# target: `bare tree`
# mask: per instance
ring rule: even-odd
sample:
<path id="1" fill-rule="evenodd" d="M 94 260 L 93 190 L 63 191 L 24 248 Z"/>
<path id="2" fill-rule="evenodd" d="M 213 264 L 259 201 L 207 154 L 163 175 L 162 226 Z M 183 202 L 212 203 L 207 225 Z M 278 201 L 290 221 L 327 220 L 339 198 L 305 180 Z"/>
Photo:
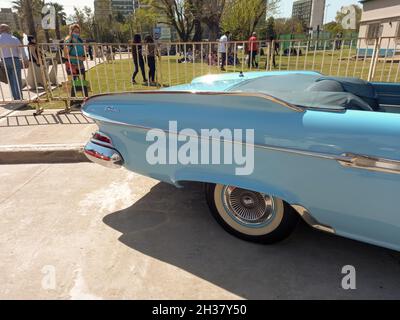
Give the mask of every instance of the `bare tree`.
<path id="1" fill-rule="evenodd" d="M 209 30 L 210 34 L 209 38 L 212 41 L 216 40 L 219 34 L 220 30 L 221 18 L 223 14 L 225 8 L 226 0 L 217 0 L 211 1 L 203 0 L 203 13 L 202 22 L 206 24 Z"/>
<path id="2" fill-rule="evenodd" d="M 165 21 L 160 21 L 173 27 L 177 32 L 179 36 L 182 41 L 189 41 L 192 32 L 194 28 L 194 20 L 192 11 L 190 9 L 190 2 L 183 0 L 160 0 L 152 2 L 153 6 L 161 12 L 165 17 Z"/>
<path id="3" fill-rule="evenodd" d="M 201 24 L 203 23 L 207 26 L 209 33 L 209 40 L 215 40 L 218 36 L 220 29 L 220 24 L 222 15 L 226 4 L 226 0 L 215 0 L 211 1 L 207 0 L 188 0 L 194 19 L 195 27 L 195 32 L 193 40 L 197 41 L 201 40 L 202 36 L 202 28 Z"/>

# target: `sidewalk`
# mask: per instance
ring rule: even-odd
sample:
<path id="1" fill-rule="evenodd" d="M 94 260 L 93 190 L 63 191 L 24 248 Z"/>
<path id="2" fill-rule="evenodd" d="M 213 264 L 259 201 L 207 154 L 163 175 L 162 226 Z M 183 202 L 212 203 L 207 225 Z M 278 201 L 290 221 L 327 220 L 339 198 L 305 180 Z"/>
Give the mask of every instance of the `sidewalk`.
<path id="1" fill-rule="evenodd" d="M 34 110 L 17 110 L 25 105 L 24 103 L 12 102 L 8 103 L 4 102 L 0 106 L 0 164 L 43 163 L 83 162 L 88 160 L 83 153 L 83 147 L 91 136 L 91 134 L 97 130 L 97 126 L 92 120 L 85 117 L 81 114 L 79 110 L 68 114 L 57 115 L 57 109 L 48 109 L 38 116 L 33 116 Z M 57 65 L 57 79 L 59 83 L 66 81 L 66 76 L 63 64 Z M 12 100 L 9 92 L 9 85 L 0 82 L 0 87 L 3 99 Z M 85 66 L 87 70 L 105 62 L 103 60 L 97 59 L 95 61 L 87 60 Z M 30 95 L 42 92 L 24 88 L 23 93 L 24 99 L 28 99 Z M 117 59 L 126 58 L 122 55 L 115 58 Z"/>
<path id="2" fill-rule="evenodd" d="M 43 114 L 33 117 L 33 110 L 18 110 L 0 118 L 0 164 L 11 163 L 42 163 L 65 162 L 77 162 L 86 161 L 86 157 L 82 154 L 82 149 L 84 145 L 88 140 L 93 132 L 97 130 L 97 126 L 92 120 L 85 117 L 78 111 L 74 111 L 69 114 L 65 114 L 57 115 L 57 110 L 45 110 Z"/>

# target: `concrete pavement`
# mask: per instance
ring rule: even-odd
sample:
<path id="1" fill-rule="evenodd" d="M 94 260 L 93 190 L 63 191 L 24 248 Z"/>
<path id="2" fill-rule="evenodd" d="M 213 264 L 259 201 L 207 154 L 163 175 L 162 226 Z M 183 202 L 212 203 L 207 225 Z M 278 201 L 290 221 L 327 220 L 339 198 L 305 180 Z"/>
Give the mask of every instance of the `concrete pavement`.
<path id="1" fill-rule="evenodd" d="M 10 114 L 14 111 L 19 109 L 23 107 L 26 104 L 20 103 L 2 103 L 4 104 L 0 104 L 0 117 L 5 117 Z"/>
<path id="2" fill-rule="evenodd" d="M 97 128 L 97 126 L 92 120 L 85 117 L 78 111 L 67 114 L 57 115 L 57 110 L 45 110 L 43 114 L 33 117 L 33 110 L 19 110 L 11 113 L 4 117 L 0 118 L 0 164 L 37 163 L 69 162 L 86 161 L 86 157 L 82 153 L 82 148 Z"/>
<path id="3" fill-rule="evenodd" d="M 204 201 L 202 185 L 190 184 L 181 189 L 123 170 L 112 170 L 90 163 L 77 164 L 0 165 L 0 262 L 0 299 L 7 299 L 86 299 L 124 298 L 141 299 L 310 299 L 400 299 L 400 253 L 316 231 L 302 224 L 288 240 L 273 246 L 256 245 L 234 238 L 221 229 L 212 218 Z M 340 285 L 344 275 L 340 272 L 345 265 L 353 265 L 356 270 L 356 290 L 343 290 Z"/>

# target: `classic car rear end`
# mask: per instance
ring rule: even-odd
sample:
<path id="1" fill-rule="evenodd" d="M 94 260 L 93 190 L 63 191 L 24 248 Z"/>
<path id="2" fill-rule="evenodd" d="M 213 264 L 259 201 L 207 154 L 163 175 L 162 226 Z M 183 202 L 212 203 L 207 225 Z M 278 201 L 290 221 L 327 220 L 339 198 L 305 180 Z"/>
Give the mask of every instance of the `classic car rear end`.
<path id="1" fill-rule="evenodd" d="M 260 91 L 251 91 L 246 79 L 231 82 L 226 78 L 216 86 L 218 91 L 182 91 L 170 90 L 98 96 L 89 99 L 85 104 L 84 113 L 95 120 L 100 127 L 84 150 L 89 158 L 110 167 L 124 166 L 128 169 L 178 186 L 181 181 L 204 181 L 206 197 L 210 208 L 219 223 L 228 231 L 246 240 L 269 243 L 284 239 L 291 233 L 300 217 L 315 228 L 362 241 L 400 250 L 400 215 L 396 206 L 400 180 L 400 114 L 373 112 L 368 99 L 364 100 L 353 94 L 338 94 L 340 99 L 325 91 L 322 95 L 323 105 L 319 107 L 316 100 L 311 101 L 309 106 L 297 105 L 294 101 L 305 101 L 305 97 L 296 97 L 283 101 Z M 400 107 L 400 98 L 396 99 L 395 85 L 385 101 L 392 108 Z M 205 144 L 209 145 L 208 153 L 201 148 Z M 340 101 L 341 105 L 332 105 L 331 101 Z M 223 155 L 216 159 L 212 157 L 216 153 Z M 238 90 L 238 83 L 243 83 L 242 89 Z M 205 129 L 209 136 L 202 136 Z"/>

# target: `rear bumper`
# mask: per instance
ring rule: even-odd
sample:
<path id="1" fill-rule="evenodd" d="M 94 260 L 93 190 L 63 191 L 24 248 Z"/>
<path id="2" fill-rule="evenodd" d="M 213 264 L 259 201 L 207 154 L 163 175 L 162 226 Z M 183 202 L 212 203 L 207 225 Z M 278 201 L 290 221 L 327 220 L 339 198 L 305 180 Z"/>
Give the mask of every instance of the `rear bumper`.
<path id="1" fill-rule="evenodd" d="M 120 168 L 123 164 L 123 159 L 119 152 L 113 148 L 95 143 L 91 141 L 86 144 L 84 148 L 84 153 L 88 159 L 95 163 L 99 164 L 108 168 Z"/>

